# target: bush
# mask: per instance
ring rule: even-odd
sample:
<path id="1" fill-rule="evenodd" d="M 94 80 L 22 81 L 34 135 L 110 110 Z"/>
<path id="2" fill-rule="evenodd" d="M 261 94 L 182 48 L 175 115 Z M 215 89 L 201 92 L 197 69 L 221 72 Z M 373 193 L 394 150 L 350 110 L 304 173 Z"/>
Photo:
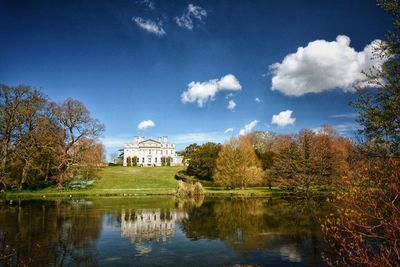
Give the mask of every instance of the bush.
<path id="1" fill-rule="evenodd" d="M 178 186 L 176 194 L 179 197 L 192 197 L 199 196 L 203 194 L 204 194 L 204 190 L 201 184 L 202 183 L 197 182 L 194 184 L 190 183 L 186 183 L 182 181 L 178 181 Z"/>

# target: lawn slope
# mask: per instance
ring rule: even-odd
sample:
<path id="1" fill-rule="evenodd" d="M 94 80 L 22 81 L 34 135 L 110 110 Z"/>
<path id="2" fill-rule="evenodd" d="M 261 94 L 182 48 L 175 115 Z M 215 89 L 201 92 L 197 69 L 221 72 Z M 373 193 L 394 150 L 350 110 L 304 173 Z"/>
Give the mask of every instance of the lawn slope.
<path id="1" fill-rule="evenodd" d="M 36 191 L 29 192 L 25 191 L 11 192 L 5 193 L 7 198 L 18 197 L 28 198 L 33 197 L 41 197 L 64 196 L 68 197 L 79 196 L 118 196 L 151 195 L 161 195 L 174 194 L 178 184 L 174 177 L 177 172 L 184 167 L 132 167 L 110 166 L 102 168 L 99 172 L 99 179 L 91 186 L 85 189 L 76 189 L 72 190 L 58 189 L 54 187 Z"/>

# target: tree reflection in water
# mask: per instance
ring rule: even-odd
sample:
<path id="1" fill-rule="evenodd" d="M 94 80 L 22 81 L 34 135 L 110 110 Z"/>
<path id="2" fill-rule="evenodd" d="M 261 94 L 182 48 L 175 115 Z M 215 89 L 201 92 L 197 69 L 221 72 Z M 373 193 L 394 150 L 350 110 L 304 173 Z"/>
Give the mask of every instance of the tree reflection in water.
<path id="1" fill-rule="evenodd" d="M 318 198 L 215 198 L 181 199 L 148 197 L 150 198 L 94 199 L 93 204 L 86 202 L 40 201 L 0 202 L 0 265 L 57 266 L 91 266 L 113 264 L 130 265 L 180 265 L 227 266 L 238 263 L 262 265 L 269 262 L 274 265 L 291 265 L 297 263 L 301 265 L 318 266 L 322 264 L 320 257 L 322 240 L 320 226 L 320 221 L 333 210 L 325 200 Z"/>
<path id="2" fill-rule="evenodd" d="M 0 245 L 0 252 L 13 251 L 12 255 L 3 261 L 6 265 L 14 266 L 18 265 L 39 266 L 62 266 L 66 265 L 83 266 L 96 266 L 97 264 L 95 257 L 95 243 L 102 229 L 101 219 L 103 214 L 101 210 L 93 210 L 89 213 L 84 211 L 87 207 L 87 204 L 75 205 L 59 201 L 52 202 L 36 201 L 30 201 L 28 202 L 15 202 L 11 205 L 0 205 L 0 235 L 3 241 Z M 83 212 L 76 211 L 83 209 Z"/>
<path id="3" fill-rule="evenodd" d="M 188 217 L 182 221 L 182 228 L 187 237 L 195 240 L 202 239 L 220 239 L 224 241 L 236 251 L 243 254 L 254 253 L 279 253 L 282 258 L 294 262 L 308 261 L 311 265 L 317 265 L 321 262 L 320 257 L 322 240 L 320 226 L 320 219 L 333 210 L 322 198 L 312 198 L 308 199 L 296 198 L 222 198 L 206 200 L 201 207 L 188 210 Z"/>

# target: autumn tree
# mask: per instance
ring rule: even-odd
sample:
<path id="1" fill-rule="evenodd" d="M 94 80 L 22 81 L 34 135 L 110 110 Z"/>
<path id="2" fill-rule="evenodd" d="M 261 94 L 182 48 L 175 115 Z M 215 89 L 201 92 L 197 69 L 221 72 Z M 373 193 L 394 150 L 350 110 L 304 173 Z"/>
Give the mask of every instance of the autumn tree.
<path id="1" fill-rule="evenodd" d="M 400 155 L 400 92 L 399 88 L 400 60 L 400 0 L 379 0 L 378 5 L 391 14 L 394 20 L 394 30 L 388 34 L 386 40 L 376 45 L 374 54 L 384 60 L 383 64 L 365 72 L 369 85 L 379 85 L 374 92 L 366 87 L 358 89 L 359 97 L 355 104 L 359 111 L 359 122 L 363 127 L 361 132 L 365 138 L 365 142 L 362 146 L 362 156 L 348 178 L 344 177 L 345 190 L 337 195 L 334 203 L 337 208 L 337 214 L 330 215 L 322 225 L 326 240 L 332 251 L 323 255 L 326 262 L 333 266 L 400 266 L 400 163 L 399 159 Z"/>
<path id="2" fill-rule="evenodd" d="M 250 185 L 254 185 L 261 184 L 265 176 L 265 174 L 261 167 L 261 164 L 254 151 L 251 141 L 245 137 L 240 137 L 238 138 L 233 138 L 230 142 L 223 146 L 218 155 L 218 158 L 216 162 L 216 167 L 214 180 L 217 185 L 233 188 L 239 188 L 243 189 Z"/>
<path id="3" fill-rule="evenodd" d="M 274 161 L 271 174 L 273 175 L 275 181 L 281 186 L 285 188 L 291 189 L 295 189 L 297 185 L 298 177 L 300 170 L 300 152 L 297 145 L 295 137 L 291 135 L 286 135 L 284 136 L 278 136 L 275 141 L 273 145 L 272 150 L 275 154 Z"/>
<path id="4" fill-rule="evenodd" d="M 103 155 L 104 151 L 103 147 L 97 142 L 97 138 L 102 131 L 103 127 L 98 121 L 91 118 L 89 113 L 81 102 L 69 99 L 61 105 L 50 103 L 45 95 L 38 90 L 24 85 L 14 87 L 1 84 L 0 93 L 0 189 L 18 188 L 22 189 L 26 187 L 38 186 L 42 182 L 46 183 L 52 181 L 57 177 L 58 185 L 62 185 L 66 177 L 72 177 L 76 172 L 72 171 L 71 166 L 76 170 L 80 168 L 96 165 L 104 161 Z"/>
<path id="5" fill-rule="evenodd" d="M 16 87 L 12 87 L 4 85 L 0 85 L 0 140 L 1 152 L 0 181 L 4 189 L 10 183 L 9 179 L 11 179 L 9 175 L 10 169 L 9 170 L 10 165 L 14 161 L 11 157 L 15 156 L 15 148 L 19 135 L 18 133 L 24 125 L 24 118 L 23 114 L 27 106 L 28 99 L 32 96 L 33 92 L 29 86 L 21 85 Z"/>
<path id="6" fill-rule="evenodd" d="M 63 137 L 64 141 L 62 155 L 62 161 L 60 165 L 60 173 L 57 179 L 58 186 L 61 186 L 73 176 L 70 169 L 73 164 L 77 162 L 77 154 L 73 152 L 76 151 L 75 147 L 80 140 L 85 138 L 92 139 L 98 138 L 104 130 L 104 125 L 99 122 L 98 120 L 91 117 L 90 113 L 82 102 L 69 98 L 60 105 L 54 104 L 52 108 L 55 118 L 63 129 Z"/>

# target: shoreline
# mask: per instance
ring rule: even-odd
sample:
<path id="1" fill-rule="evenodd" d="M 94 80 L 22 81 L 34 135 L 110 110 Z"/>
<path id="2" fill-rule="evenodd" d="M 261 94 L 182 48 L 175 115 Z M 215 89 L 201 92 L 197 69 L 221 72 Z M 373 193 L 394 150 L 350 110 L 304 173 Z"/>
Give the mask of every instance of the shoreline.
<path id="1" fill-rule="evenodd" d="M 155 196 L 174 196 L 176 195 L 175 191 L 167 190 L 160 190 L 159 192 L 139 189 L 110 189 L 106 192 L 92 191 L 81 191 L 77 190 L 71 191 L 62 191 L 58 192 L 50 191 L 24 192 L 4 192 L 0 193 L 0 199 L 10 200 L 15 199 L 35 199 L 58 198 L 95 197 L 93 198 L 100 197 L 102 198 L 107 197 L 117 197 L 121 198 Z M 206 187 L 203 195 L 206 197 L 261 197 L 284 196 L 292 196 L 296 197 L 303 196 L 330 196 L 333 191 L 324 190 L 326 191 L 317 190 L 311 191 L 307 193 L 303 192 L 297 192 L 274 189 L 270 190 L 266 188 L 251 188 L 240 190 L 209 189 Z"/>

